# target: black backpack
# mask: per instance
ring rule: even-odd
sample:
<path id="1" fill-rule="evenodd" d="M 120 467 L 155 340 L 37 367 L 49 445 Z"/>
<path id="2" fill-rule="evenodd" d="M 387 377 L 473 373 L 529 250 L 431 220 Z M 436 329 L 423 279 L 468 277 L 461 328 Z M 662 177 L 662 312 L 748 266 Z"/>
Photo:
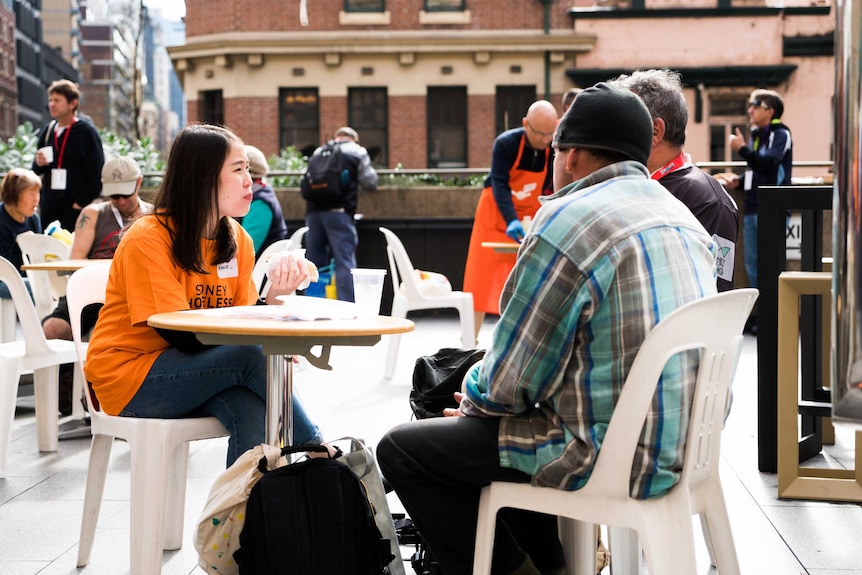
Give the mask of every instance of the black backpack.
<path id="1" fill-rule="evenodd" d="M 415 416 L 419 419 L 442 416 L 444 408 L 458 407 L 453 394 L 461 389 L 462 380 L 471 366 L 484 357 L 485 349 L 470 349 L 444 348 L 432 355 L 420 357 L 416 360 L 413 375 L 413 384 L 409 398 L 411 408 Z"/>
<path id="2" fill-rule="evenodd" d="M 309 157 L 307 169 L 301 181 L 300 190 L 303 198 L 314 203 L 325 204 L 335 204 L 348 192 L 352 179 L 349 158 L 341 151 L 339 142 L 330 141 L 318 152 Z"/>
<path id="3" fill-rule="evenodd" d="M 240 575 L 381 575 L 388 573 L 386 567 L 393 559 L 389 541 L 381 536 L 363 485 L 351 468 L 335 459 L 323 458 L 308 459 L 269 471 L 264 457 L 258 467 L 264 475 L 252 488 L 247 504 L 245 524 L 239 536 L 240 548 L 233 554 Z M 309 451 L 326 452 L 326 447 L 306 444 L 283 448 L 282 454 Z"/>

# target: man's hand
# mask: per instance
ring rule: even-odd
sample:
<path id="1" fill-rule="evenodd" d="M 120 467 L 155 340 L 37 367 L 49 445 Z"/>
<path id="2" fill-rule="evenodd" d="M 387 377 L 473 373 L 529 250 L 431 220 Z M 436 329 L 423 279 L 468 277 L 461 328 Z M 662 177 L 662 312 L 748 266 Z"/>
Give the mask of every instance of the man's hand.
<path id="1" fill-rule="evenodd" d="M 460 407 L 456 408 L 444 408 L 443 413 L 444 417 L 451 417 L 466 416 L 460 409 Z M 454 392 L 454 397 L 456 401 L 460 406 L 462 399 L 463 401 L 464 394 L 460 392 Z"/>
<path id="2" fill-rule="evenodd" d="M 713 174 L 714 178 L 725 187 L 728 188 L 734 189 L 739 187 L 739 179 L 738 175 L 732 172 L 723 172 L 725 173 Z"/>
<path id="3" fill-rule="evenodd" d="M 506 230 L 506 235 L 517 242 L 521 243 L 525 235 L 524 229 L 520 221 L 516 219 L 509 223 Z"/>
<path id="4" fill-rule="evenodd" d="M 734 152 L 738 152 L 742 147 L 746 145 L 746 141 L 740 129 L 737 127 L 734 133 L 728 136 L 728 141 L 731 148 Z"/>
<path id="5" fill-rule="evenodd" d="M 36 153 L 35 158 L 35 162 L 39 167 L 49 165 L 53 162 L 48 161 L 42 148 L 41 147 Z"/>

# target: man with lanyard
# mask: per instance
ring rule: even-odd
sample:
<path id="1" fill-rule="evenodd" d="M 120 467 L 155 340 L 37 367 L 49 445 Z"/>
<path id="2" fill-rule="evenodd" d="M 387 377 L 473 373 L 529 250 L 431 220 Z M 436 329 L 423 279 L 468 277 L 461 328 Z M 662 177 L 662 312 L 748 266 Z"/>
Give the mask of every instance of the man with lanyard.
<path id="1" fill-rule="evenodd" d="M 509 130 L 499 135 L 494 142 L 490 172 L 476 209 L 465 269 L 464 291 L 473 293 L 476 331 L 478 335 L 486 313 L 500 315 L 499 299 L 504 284 L 515 262 L 515 255 L 499 253 L 480 245 L 485 242 L 521 241 L 525 234 L 522 219 L 534 216 L 539 207 L 539 196 L 551 193 L 553 184 L 553 152 L 550 147 L 558 119 L 557 111 L 550 102 L 541 99 L 531 105 L 522 121 L 522 127 Z"/>
<path id="2" fill-rule="evenodd" d="M 120 241 L 123 232 L 128 225 L 142 215 L 152 211 L 152 204 L 140 199 L 139 192 L 143 178 L 137 163 L 129 157 L 122 156 L 111 159 L 104 164 L 101 177 L 103 202 L 88 204 L 81 212 L 76 223 L 74 238 L 70 251 L 70 259 L 111 259 Z M 62 296 L 53 312 L 43 320 L 42 325 L 46 338 L 72 340 L 69 312 L 66 299 Z M 60 410 L 64 413 L 71 413 L 71 401 L 72 363 L 60 367 Z M 82 330 L 86 334 L 95 324 L 100 306 L 85 309 L 82 318 Z"/>
<path id="3" fill-rule="evenodd" d="M 100 174 L 104 161 L 102 142 L 96 129 L 88 121 L 77 118 L 79 91 L 77 85 L 68 80 L 60 80 L 52 83 L 49 88 L 48 108 L 53 120 L 39 132 L 37 140 L 39 147 L 32 166 L 33 171 L 42 176 L 43 182 L 40 204 L 40 218 L 47 225 L 57 219 L 65 230 L 73 230 L 81 209 L 98 196 L 101 189 Z"/>
<path id="4" fill-rule="evenodd" d="M 688 208 L 710 234 L 717 245 L 716 260 L 717 286 L 718 292 L 733 289 L 733 276 L 735 256 L 735 245 L 738 234 L 738 209 L 735 202 L 718 181 L 692 164 L 689 155 L 683 151 L 688 114 L 679 73 L 665 69 L 637 70 L 632 75 L 622 75 L 612 82 L 637 94 L 646 105 L 653 120 L 653 134 L 652 145 L 647 165 L 653 179 L 658 181 Z"/>
<path id="5" fill-rule="evenodd" d="M 743 222 L 744 261 L 750 287 L 757 287 L 757 194 L 760 186 L 777 185 L 790 185 L 792 169 L 792 143 L 790 131 L 780 120 L 784 109 L 783 101 L 776 92 L 767 90 L 754 90 L 751 95 L 748 107 L 748 113 L 751 126 L 751 135 L 748 146 L 739 128 L 729 136 L 729 144 L 732 150 L 737 153 L 747 162 L 748 168 L 744 175 L 745 208 Z M 736 185 L 740 185 L 737 178 Z"/>

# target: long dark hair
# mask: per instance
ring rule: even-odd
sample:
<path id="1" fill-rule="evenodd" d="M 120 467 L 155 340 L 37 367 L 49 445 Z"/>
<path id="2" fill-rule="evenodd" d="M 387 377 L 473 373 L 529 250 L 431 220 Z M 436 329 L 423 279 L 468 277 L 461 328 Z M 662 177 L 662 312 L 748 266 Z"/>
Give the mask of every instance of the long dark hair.
<path id="1" fill-rule="evenodd" d="M 242 143 L 239 138 L 227 128 L 205 124 L 193 124 L 181 129 L 172 146 L 164 178 L 154 201 L 153 215 L 170 231 L 173 242 L 172 251 L 176 263 L 186 271 L 200 273 L 207 273 L 201 249 L 201 240 L 213 213 L 217 213 L 219 176 L 232 143 Z M 230 261 L 236 254 L 237 246 L 232 227 L 226 217 L 221 217 L 217 225 L 216 252 L 212 265 Z"/>

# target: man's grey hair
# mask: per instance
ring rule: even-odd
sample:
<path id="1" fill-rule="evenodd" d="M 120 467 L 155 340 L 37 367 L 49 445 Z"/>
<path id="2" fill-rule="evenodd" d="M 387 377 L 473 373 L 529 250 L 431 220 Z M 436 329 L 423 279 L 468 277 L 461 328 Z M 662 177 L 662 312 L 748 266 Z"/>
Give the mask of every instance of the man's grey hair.
<path id="1" fill-rule="evenodd" d="M 651 69 L 647 70 L 637 70 L 630 75 L 624 74 L 611 81 L 634 92 L 642 99 L 649 111 L 653 120 L 660 118 L 664 120 L 665 126 L 664 140 L 676 147 L 682 147 L 685 142 L 688 115 L 686 102 L 682 89 L 681 77 L 678 72 L 667 69 Z"/>

